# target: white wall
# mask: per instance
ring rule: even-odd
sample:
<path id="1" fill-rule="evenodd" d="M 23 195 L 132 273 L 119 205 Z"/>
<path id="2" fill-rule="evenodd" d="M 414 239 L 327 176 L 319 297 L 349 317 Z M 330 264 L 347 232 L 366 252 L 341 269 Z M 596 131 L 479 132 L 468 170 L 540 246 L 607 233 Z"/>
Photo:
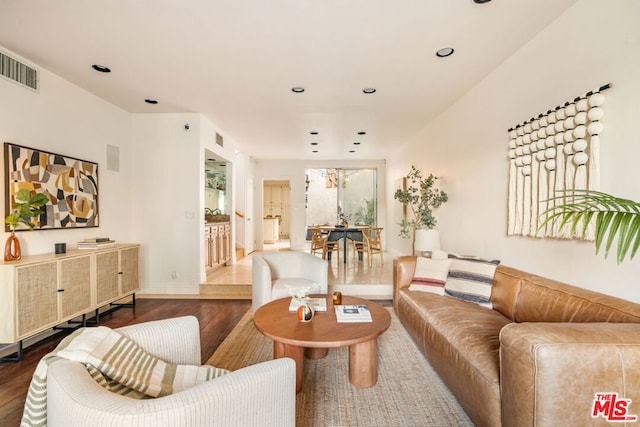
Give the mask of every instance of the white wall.
<path id="1" fill-rule="evenodd" d="M 640 152 L 636 129 L 640 121 L 640 66 L 640 3 L 636 0 L 618 0 L 611 2 L 596 0 L 581 0 L 433 121 L 405 145 L 403 150 L 387 161 L 388 197 L 387 215 L 391 219 L 394 206 L 391 183 L 408 172 L 412 163 L 425 172 L 441 176 L 440 187 L 449 193 L 449 202 L 436 212 L 443 249 L 501 259 L 507 265 L 590 289 L 640 302 L 640 288 L 638 281 L 640 257 L 617 266 L 614 255 L 605 260 L 602 255 L 595 255 L 594 244 L 583 242 L 506 236 L 508 173 L 507 148 L 507 129 L 514 125 L 610 81 L 614 87 L 606 92 L 604 131 L 601 137 L 601 191 L 640 201 L 640 169 L 637 164 Z M 399 238 L 396 232 L 388 234 L 388 250 L 396 254 L 410 254 L 410 242 Z"/>
<path id="2" fill-rule="evenodd" d="M 205 280 L 204 257 L 204 166 L 207 150 L 226 160 L 233 161 L 234 152 L 232 143 L 225 140 L 224 148 L 215 144 L 216 126 L 199 114 L 135 114 L 132 120 L 133 157 L 134 161 L 131 184 L 133 195 L 132 209 L 135 213 L 132 220 L 132 238 L 143 245 L 143 280 L 141 293 L 152 294 L 198 294 L 198 285 Z M 227 190 L 231 195 L 234 191 L 234 171 L 231 163 L 228 167 Z M 233 198 L 229 203 L 230 213 L 235 210 Z M 185 124 L 189 124 L 189 129 L 185 130 Z"/>
<path id="3" fill-rule="evenodd" d="M 249 157 L 240 152 L 236 152 L 233 161 L 234 174 L 235 178 L 234 193 L 233 199 L 236 207 L 234 211 L 229 213 L 235 218 L 235 240 L 236 246 L 244 248 L 252 248 L 254 244 L 245 240 L 251 238 L 254 234 L 247 232 L 247 228 L 253 225 L 253 218 L 247 208 L 247 197 L 253 197 L 253 189 L 247 188 L 253 175 L 253 168 Z M 235 211 L 238 211 L 244 217 L 235 216 Z"/>
<path id="4" fill-rule="evenodd" d="M 142 245 L 141 276 L 143 293 L 198 293 L 198 286 L 206 277 L 204 266 L 204 165 L 206 149 L 230 162 L 228 184 L 229 191 L 234 192 L 238 174 L 245 187 L 250 165 L 246 156 L 236 151 L 232 140 L 225 138 L 224 148 L 216 144 L 216 133 L 221 133 L 215 125 L 199 114 L 131 114 L 35 65 L 40 71 L 40 92 L 36 93 L 11 81 L 0 78 L 0 136 L 3 142 L 10 142 L 96 162 L 99 166 L 99 190 L 100 228 L 48 230 L 19 233 L 23 256 L 53 252 L 54 242 L 66 242 L 71 250 L 79 240 L 90 237 L 107 236 L 119 242 L 136 242 Z M 106 144 L 119 146 L 120 171 L 108 171 L 106 167 Z M 233 197 L 228 206 L 231 213 L 236 210 Z M 2 50 L 29 63 L 6 49 Z M 0 180 L 4 189 L 4 174 Z M 241 197 L 246 197 L 242 186 Z M 232 226 L 236 217 L 232 214 Z M 183 126 L 188 123 L 189 131 Z"/>
<path id="5" fill-rule="evenodd" d="M 100 227 L 94 228 L 28 231 L 18 233 L 23 255 L 30 255 L 54 252 L 54 242 L 66 242 L 69 249 L 75 248 L 78 241 L 88 237 L 106 236 L 121 242 L 131 242 L 130 224 L 132 215 L 130 182 L 131 178 L 131 118 L 130 114 L 41 68 L 40 73 L 40 92 L 36 93 L 4 78 L 0 78 L 0 142 L 10 142 L 98 163 Z M 106 148 L 107 144 L 118 146 L 120 150 L 120 170 L 116 172 L 106 170 Z M 3 48 L 10 55 L 22 59 L 18 56 Z M 4 173 L 0 181 L 4 190 Z M 4 195 L 0 202 L 4 208 L 5 200 Z M 9 234 L 4 233 L 3 243 Z"/>
<path id="6" fill-rule="evenodd" d="M 254 207 L 256 250 L 263 249 L 263 231 L 262 227 L 263 209 L 263 184 L 265 180 L 289 180 L 291 185 L 290 200 L 291 215 L 290 230 L 290 244 L 292 250 L 304 250 L 306 241 L 305 210 L 305 169 L 314 168 L 377 168 L 378 180 L 378 206 L 383 207 L 387 203 L 385 197 L 385 185 L 386 179 L 385 162 L 381 160 L 363 161 L 283 160 L 255 160 L 255 184 L 257 189 L 254 200 Z M 378 213 L 379 224 L 386 224 L 385 212 L 381 207 Z M 383 245 L 385 237 L 383 234 Z"/>

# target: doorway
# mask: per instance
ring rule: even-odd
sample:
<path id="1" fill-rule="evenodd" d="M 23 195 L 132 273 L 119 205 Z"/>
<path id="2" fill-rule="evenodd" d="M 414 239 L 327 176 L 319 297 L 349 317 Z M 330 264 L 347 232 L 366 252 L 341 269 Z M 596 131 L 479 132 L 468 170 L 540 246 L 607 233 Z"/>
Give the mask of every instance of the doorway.
<path id="1" fill-rule="evenodd" d="M 290 180 L 265 180 L 263 186 L 263 237 L 265 245 L 289 246 L 290 232 Z"/>

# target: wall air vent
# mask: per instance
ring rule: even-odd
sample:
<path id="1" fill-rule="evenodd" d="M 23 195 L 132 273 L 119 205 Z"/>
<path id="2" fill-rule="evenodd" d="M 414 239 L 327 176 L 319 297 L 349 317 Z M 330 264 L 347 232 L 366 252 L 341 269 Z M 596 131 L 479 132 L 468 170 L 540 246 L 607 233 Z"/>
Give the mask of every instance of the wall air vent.
<path id="1" fill-rule="evenodd" d="M 0 75 L 4 77 L 38 92 L 39 87 L 38 70 L 0 51 Z"/>
<path id="2" fill-rule="evenodd" d="M 216 133 L 216 142 L 219 146 L 223 147 L 224 142 L 223 141 L 223 137 L 219 134 Z"/>

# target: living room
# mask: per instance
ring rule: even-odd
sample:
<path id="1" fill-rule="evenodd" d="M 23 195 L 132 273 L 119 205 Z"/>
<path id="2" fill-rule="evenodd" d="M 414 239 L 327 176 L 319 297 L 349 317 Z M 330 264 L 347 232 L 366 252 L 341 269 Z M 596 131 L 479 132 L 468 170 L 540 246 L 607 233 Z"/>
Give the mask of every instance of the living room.
<path id="1" fill-rule="evenodd" d="M 75 86 L 43 67 L 39 95 L 3 80 L 3 140 L 105 163 L 107 143 L 120 146 L 120 171 L 100 170 L 101 225 L 98 233 L 122 242 L 139 242 L 143 248 L 142 293 L 193 293 L 204 276 L 201 244 L 200 195 L 187 188 L 200 188 L 201 171 L 188 165 L 203 165 L 203 145 L 232 162 L 235 195 L 231 211 L 245 210 L 244 178 L 252 173 L 255 184 L 267 179 L 289 179 L 292 189 L 291 245 L 294 250 L 304 244 L 304 212 L 297 208 L 304 205 L 304 169 L 311 167 L 376 167 L 379 172 L 379 223 L 385 226 L 385 249 L 393 255 L 410 253 L 410 242 L 397 236 L 393 200 L 394 183 L 414 165 L 441 178 L 442 187 L 450 194 L 450 201 L 437 212 L 443 249 L 501 259 L 505 263 L 592 289 L 638 301 L 640 291 L 632 287 L 637 267 L 632 263 L 616 265 L 615 260 L 595 256 L 592 245 L 582 242 L 506 236 L 507 156 L 508 128 L 528 117 L 611 81 L 613 87 L 607 95 L 615 99 L 607 104 L 606 127 L 601 150 L 601 190 L 637 201 L 636 177 L 639 172 L 632 164 L 638 145 L 630 143 L 637 112 L 635 72 L 637 64 L 635 27 L 620 17 L 633 17 L 634 1 L 612 5 L 580 0 L 502 63 L 474 87 L 460 93 L 456 102 L 440 111 L 417 135 L 387 151 L 383 168 L 380 160 L 325 160 L 249 159 L 250 153 L 236 153 L 231 136 L 221 148 L 212 139 L 216 132 L 225 135 L 211 120 L 197 113 L 131 114 Z M 57 241 L 75 242 L 89 236 L 79 230 L 54 230 L 25 236 L 25 253 L 47 253 Z M 572 50 L 549 49 L 552 40 L 566 39 Z M 602 28 L 596 35 L 582 30 L 586 22 Z M 550 59 L 534 66 L 528 59 L 541 56 Z M 262 233 L 258 227 L 254 236 L 259 245 Z M 179 170 L 179 180 L 165 171 Z M 253 206 L 262 205 L 259 192 Z"/>
<path id="2" fill-rule="evenodd" d="M 46 67 L 51 60 L 36 54 L 37 50 L 19 39 L 10 12 L 28 14 L 13 4 L 0 7 L 0 50 L 39 67 L 40 92 L 30 91 L 8 80 L 0 79 L 0 134 L 3 141 L 95 161 L 100 165 L 100 228 L 90 229 L 62 229 L 19 233 L 24 255 L 48 254 L 59 241 L 72 246 L 83 238 L 107 236 L 119 242 L 140 243 L 141 294 L 194 295 L 204 278 L 203 216 L 201 187 L 206 149 L 232 164 L 229 185 L 234 193 L 229 212 L 246 213 L 248 196 L 252 198 L 255 218 L 260 218 L 261 193 L 247 194 L 247 183 L 250 178 L 258 189 L 265 180 L 288 180 L 291 184 L 291 249 L 302 249 L 305 243 L 304 174 L 307 168 L 367 167 L 378 169 L 378 223 L 385 226 L 384 247 L 393 256 L 411 254 L 411 242 L 397 235 L 395 185 L 414 165 L 439 177 L 439 185 L 449 194 L 449 201 L 436 211 L 443 250 L 501 260 L 503 264 L 640 304 L 640 290 L 634 286 L 638 279 L 638 258 L 618 264 L 613 256 L 596 255 L 592 241 L 507 236 L 509 177 L 509 128 L 608 83 L 600 151 L 600 190 L 626 198 L 640 201 L 640 171 L 635 164 L 640 152 L 633 130 L 640 119 L 640 78 L 640 6 L 636 0 L 601 1 L 579 0 L 524 7 L 524 1 L 513 7 L 553 8 L 554 14 L 531 33 L 508 32 L 498 26 L 482 26 L 483 31 L 499 36 L 501 47 L 509 52 L 496 64 L 484 70 L 483 51 L 459 49 L 455 39 L 434 42 L 451 43 L 457 50 L 445 63 L 442 80 L 474 72 L 474 66 L 457 58 L 475 58 L 481 71 L 467 86 L 461 86 L 425 117 L 419 128 L 402 139 L 389 138 L 383 155 L 375 157 L 298 158 L 264 157 L 241 151 L 242 142 L 233 131 L 216 124 L 242 122 L 243 116 L 229 120 L 220 106 L 220 117 L 204 115 L 196 106 L 181 109 L 171 103 L 122 105 L 84 89 L 83 85 L 109 79 L 84 65 L 88 73 L 77 80 L 62 77 L 62 70 Z M 114 171 L 106 167 L 108 145 L 119 147 L 119 167 Z M 497 1 L 476 5 L 470 0 L 468 7 L 485 8 L 476 12 L 486 14 L 506 6 Z M 246 221 L 233 217 L 236 237 L 245 236 Z M 299 138 L 308 150 L 310 127 L 305 123 L 299 131 Z M 181 93 L 201 90 L 187 86 L 175 88 L 177 104 Z M 152 95 L 132 87 L 127 88 L 139 100 Z M 256 250 L 261 250 L 262 230 L 255 227 Z M 127 67 L 125 63 L 110 63 L 114 74 Z M 374 96 L 388 96 L 391 89 L 380 86 Z M 422 98 L 438 98 L 438 91 L 420 93 Z M 224 146 L 217 145 L 215 134 L 224 136 Z M 376 133 L 373 126 L 364 138 L 374 139 Z M 104 53 L 94 53 L 94 61 L 102 61 Z M 380 51 L 393 50 L 393 46 L 383 46 Z M 282 91 L 301 83 L 291 82 Z M 227 101 L 220 90 L 220 103 Z M 168 71 L 179 73 L 178 66 Z M 391 97 L 376 102 L 391 102 Z M 65 49 L 75 49 L 61 42 Z"/>

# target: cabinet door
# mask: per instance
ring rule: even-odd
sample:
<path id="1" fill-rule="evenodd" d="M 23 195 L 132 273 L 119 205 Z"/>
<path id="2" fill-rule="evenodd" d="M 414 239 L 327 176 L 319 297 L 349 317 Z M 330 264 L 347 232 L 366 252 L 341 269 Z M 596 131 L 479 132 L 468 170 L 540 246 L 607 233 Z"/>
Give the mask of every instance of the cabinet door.
<path id="1" fill-rule="evenodd" d="M 224 225 L 217 225 L 217 236 L 216 245 L 217 257 L 216 261 L 215 266 L 219 266 L 225 262 L 224 257 L 225 256 L 224 251 L 224 246 L 225 236 Z"/>
<path id="2" fill-rule="evenodd" d="M 271 202 L 274 207 L 276 206 L 280 206 L 282 203 L 282 192 L 281 187 L 283 186 L 277 185 L 273 185 L 275 186 L 271 186 Z"/>
<path id="3" fill-rule="evenodd" d="M 61 319 L 70 318 L 88 312 L 92 308 L 91 287 L 91 257 L 89 255 L 85 256 L 60 260 L 60 282 L 58 289 L 61 300 Z"/>
<path id="4" fill-rule="evenodd" d="M 114 300 L 120 295 L 119 288 L 119 251 L 109 251 L 96 254 L 96 285 L 97 305 L 103 305 Z"/>
<path id="5" fill-rule="evenodd" d="M 280 186 L 280 202 L 279 202 L 282 207 L 288 207 L 290 203 L 290 187 L 287 185 L 282 185 L 284 186 Z"/>
<path id="6" fill-rule="evenodd" d="M 222 252 L 223 254 L 221 262 L 225 263 L 230 260 L 231 256 L 231 244 L 230 246 L 231 236 L 230 225 L 227 224 L 223 226 L 223 233 Z"/>
<path id="7" fill-rule="evenodd" d="M 205 268 L 209 268 L 212 266 L 211 261 L 211 226 L 205 226 L 204 246 L 205 250 Z"/>
<path id="8" fill-rule="evenodd" d="M 264 192 L 263 203 L 265 207 L 269 206 L 269 208 L 272 204 L 272 198 L 273 186 L 269 185 L 265 185 L 264 188 Z"/>
<path id="9" fill-rule="evenodd" d="M 137 247 L 133 247 L 120 250 L 120 262 L 121 294 L 124 295 L 131 294 L 139 289 L 139 276 L 138 265 L 139 251 Z"/>
<path id="10" fill-rule="evenodd" d="M 212 267 L 216 267 L 219 263 L 220 254 L 219 247 L 219 237 L 220 239 L 219 232 L 217 224 L 216 226 L 211 226 L 210 254 L 210 262 Z"/>
<path id="11" fill-rule="evenodd" d="M 49 325 L 54 325 L 58 322 L 57 261 L 21 267 L 17 267 L 16 271 L 17 319 L 16 331 L 18 339 L 34 333 Z"/>

